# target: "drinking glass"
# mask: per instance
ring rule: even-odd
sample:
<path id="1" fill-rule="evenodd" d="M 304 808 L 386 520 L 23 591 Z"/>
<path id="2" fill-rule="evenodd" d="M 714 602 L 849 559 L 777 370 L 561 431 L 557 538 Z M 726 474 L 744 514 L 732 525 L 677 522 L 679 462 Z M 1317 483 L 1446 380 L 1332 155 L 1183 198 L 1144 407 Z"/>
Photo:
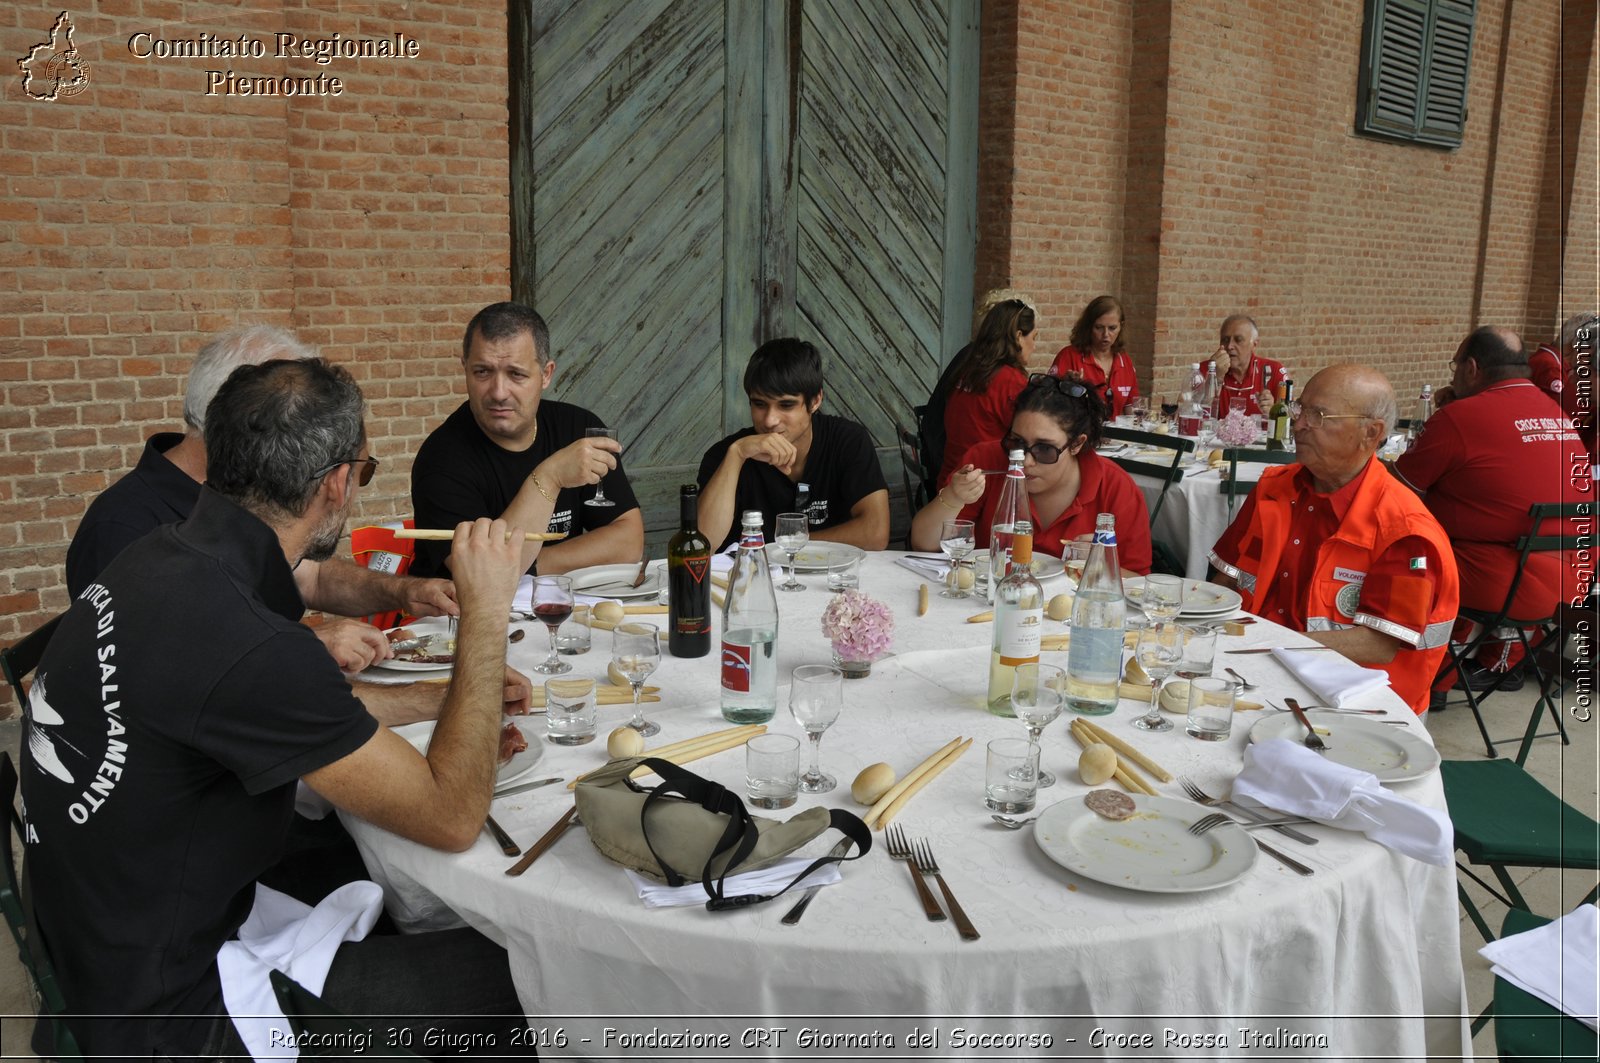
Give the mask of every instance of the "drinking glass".
<path id="1" fill-rule="evenodd" d="M 656 669 L 660 661 L 659 631 L 655 624 L 640 622 L 628 622 L 617 625 L 613 632 L 613 662 L 616 668 L 631 684 L 633 695 L 633 717 L 625 724 L 646 738 L 660 732 L 659 724 L 645 720 L 640 699 L 644 682 Z"/>
<path id="2" fill-rule="evenodd" d="M 1005 738 L 992 740 L 988 743 L 985 785 L 986 807 L 995 812 L 1014 814 L 1030 811 L 1035 807 L 1037 792 L 1038 749 L 1026 740 Z"/>
<path id="3" fill-rule="evenodd" d="M 750 805 L 765 809 L 776 809 L 789 807 L 795 803 L 798 785 L 799 742 L 794 736 L 780 734 L 759 734 L 746 742 L 746 792 Z"/>
<path id="4" fill-rule="evenodd" d="M 1134 427 L 1141 430 L 1145 428 L 1148 420 L 1150 409 L 1149 399 L 1144 397 L 1137 397 L 1129 401 L 1127 409 L 1132 418 Z"/>
<path id="5" fill-rule="evenodd" d="M 1057 666 L 1034 663 L 1026 663 L 1016 666 L 1011 694 L 1011 702 L 1015 716 L 1026 724 L 1036 770 L 1036 788 L 1044 788 L 1055 784 L 1057 778 L 1053 774 L 1037 766 L 1040 756 L 1038 748 L 1043 729 L 1060 715 L 1063 705 L 1066 680 L 1064 670 Z"/>
<path id="6" fill-rule="evenodd" d="M 785 554 L 789 572 L 787 581 L 778 585 L 778 589 L 786 591 L 799 591 L 805 589 L 805 585 L 797 580 L 795 569 L 795 556 L 809 542 L 809 535 L 806 515 L 801 513 L 784 513 L 777 514 L 774 541 Z"/>
<path id="7" fill-rule="evenodd" d="M 1147 713 L 1131 722 L 1136 729 L 1157 732 L 1171 730 L 1173 725 L 1161 715 L 1159 704 L 1160 692 L 1165 681 L 1173 673 L 1183 654 L 1184 642 L 1182 629 L 1170 620 L 1163 620 L 1142 630 L 1135 648 L 1135 658 L 1152 680 L 1152 693 Z"/>
<path id="8" fill-rule="evenodd" d="M 1089 556 L 1094 545 L 1091 539 L 1076 539 L 1062 542 L 1062 559 L 1066 573 L 1075 585 L 1080 582 Z"/>
<path id="9" fill-rule="evenodd" d="M 556 745 L 577 745 L 590 743 L 595 738 L 598 713 L 595 682 L 589 678 L 557 678 L 544 681 L 547 740 Z"/>
<path id="10" fill-rule="evenodd" d="M 958 577 L 963 562 L 975 550 L 975 525 L 971 520 L 953 518 L 943 520 L 940 533 L 940 548 L 951 561 L 944 588 L 940 593 L 942 597 L 957 599 L 967 597 L 967 593 L 960 589 Z"/>
<path id="11" fill-rule="evenodd" d="M 1144 577 L 1141 607 L 1149 619 L 1157 623 L 1174 619 L 1182 612 L 1184 594 L 1183 581 L 1180 577 L 1154 573 Z"/>
<path id="12" fill-rule="evenodd" d="M 547 627 L 550 640 L 550 652 L 548 658 L 540 664 L 533 666 L 535 672 L 545 675 L 555 675 L 572 671 L 572 666 L 558 658 L 557 629 L 572 615 L 574 604 L 571 579 L 565 576 L 535 576 L 533 591 L 533 612 Z"/>
<path id="13" fill-rule="evenodd" d="M 819 764 L 820 743 L 824 732 L 837 719 L 842 707 L 842 670 L 828 665 L 802 665 L 793 669 L 789 705 L 792 718 L 806 731 L 811 747 L 811 766 L 799 779 L 798 791 L 813 794 L 830 792 L 838 786 L 836 778 L 821 771 Z"/>
<path id="14" fill-rule="evenodd" d="M 604 497 L 603 481 L 598 483 L 595 494 L 584 502 L 585 505 L 599 507 L 614 507 L 616 503 Z M 585 430 L 585 437 L 616 439 L 616 431 L 610 428 L 598 427 L 590 427 Z"/>
<path id="15" fill-rule="evenodd" d="M 1208 677 L 1212 674 L 1217 643 L 1217 629 L 1207 626 L 1197 626 L 1186 630 L 1186 634 L 1183 655 L 1176 672 L 1179 677 L 1189 679 Z"/>
<path id="16" fill-rule="evenodd" d="M 1220 741 L 1230 736 L 1235 696 L 1235 685 L 1229 680 L 1205 677 L 1190 680 L 1186 732 L 1189 736 L 1206 741 Z"/>

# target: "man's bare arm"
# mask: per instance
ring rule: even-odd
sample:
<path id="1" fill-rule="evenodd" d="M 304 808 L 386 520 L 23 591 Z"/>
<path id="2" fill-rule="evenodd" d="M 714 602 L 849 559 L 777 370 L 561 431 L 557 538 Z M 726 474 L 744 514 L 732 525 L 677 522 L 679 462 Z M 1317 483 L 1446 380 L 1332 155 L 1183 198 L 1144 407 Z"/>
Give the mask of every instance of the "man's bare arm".
<path id="1" fill-rule="evenodd" d="M 881 489 L 862 498 L 851 508 L 851 520 L 835 526 L 811 532 L 811 538 L 815 540 L 847 543 L 868 550 L 883 550 L 887 546 L 890 526 L 888 494 L 887 489 Z"/>
<path id="2" fill-rule="evenodd" d="M 1312 640 L 1336 650 L 1354 662 L 1364 665 L 1384 665 L 1390 663 L 1401 650 L 1413 648 L 1403 641 L 1368 627 L 1358 626 L 1332 631 L 1306 633 Z"/>

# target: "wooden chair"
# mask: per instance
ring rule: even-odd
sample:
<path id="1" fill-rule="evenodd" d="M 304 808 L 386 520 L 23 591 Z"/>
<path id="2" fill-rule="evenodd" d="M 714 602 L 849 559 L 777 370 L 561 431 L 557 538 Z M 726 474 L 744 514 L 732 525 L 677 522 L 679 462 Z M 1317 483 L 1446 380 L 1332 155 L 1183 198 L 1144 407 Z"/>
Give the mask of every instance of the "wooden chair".
<path id="1" fill-rule="evenodd" d="M 1516 760 L 1518 765 L 1524 764 L 1535 738 L 1559 735 L 1564 745 L 1569 743 L 1558 699 L 1551 692 L 1560 665 L 1559 649 L 1574 628 L 1566 626 L 1568 621 L 1576 624 L 1582 617 L 1581 612 L 1555 611 L 1544 617 L 1515 617 L 1513 605 L 1529 560 L 1535 554 L 1594 549 L 1593 534 L 1540 534 L 1546 520 L 1584 517 L 1592 505 L 1586 502 L 1535 503 L 1530 509 L 1530 532 L 1518 538 L 1515 547 L 1518 553 L 1518 563 L 1502 605 L 1495 611 L 1460 608 L 1458 616 L 1478 625 L 1477 633 L 1464 644 L 1450 643 L 1436 679 L 1453 668 L 1484 742 L 1488 758 L 1498 756 L 1494 740 L 1490 736 L 1481 709 L 1482 700 L 1499 689 L 1502 679 L 1483 692 L 1472 689 L 1466 678 L 1478 650 L 1502 628 L 1512 629 L 1524 652 L 1524 666 L 1532 675 L 1539 693 L 1524 731 Z M 1535 654 L 1526 629 L 1542 631 L 1545 643 L 1556 646 L 1557 657 L 1553 662 L 1548 654 Z M 1537 733 L 1538 724 L 1544 711 L 1548 711 L 1555 725 L 1555 731 Z M 1506 672 L 1505 681 L 1514 674 Z"/>
<path id="2" fill-rule="evenodd" d="M 1297 460 L 1292 451 L 1245 448 L 1228 448 L 1223 450 L 1223 457 L 1228 467 L 1222 478 L 1220 488 L 1227 498 L 1229 519 L 1233 516 L 1239 499 L 1248 495 L 1258 481 L 1240 479 L 1238 467 L 1242 464 L 1291 464 Z"/>
<path id="3" fill-rule="evenodd" d="M 25 709 L 27 704 L 27 694 L 23 681 L 36 667 L 62 618 L 64 614 L 54 617 L 10 646 L 0 651 L 0 669 L 15 693 L 19 708 Z"/>

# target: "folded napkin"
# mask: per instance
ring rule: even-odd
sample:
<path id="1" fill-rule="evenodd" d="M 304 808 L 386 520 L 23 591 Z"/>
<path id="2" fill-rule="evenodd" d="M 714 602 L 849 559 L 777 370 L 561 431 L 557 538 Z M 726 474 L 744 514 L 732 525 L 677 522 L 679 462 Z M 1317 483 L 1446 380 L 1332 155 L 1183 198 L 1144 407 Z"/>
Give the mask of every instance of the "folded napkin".
<path id="1" fill-rule="evenodd" d="M 948 560 L 916 555 L 907 555 L 896 558 L 896 564 L 909 570 L 923 578 L 943 582 L 947 577 L 950 568 Z"/>
<path id="2" fill-rule="evenodd" d="M 1388 675 L 1384 671 L 1360 666 L 1338 653 L 1324 650 L 1311 651 L 1282 648 L 1272 648 L 1272 656 L 1282 663 L 1324 703 L 1336 707 L 1343 707 L 1361 696 L 1390 685 Z"/>
<path id="3" fill-rule="evenodd" d="M 1454 843 L 1453 825 L 1445 812 L 1427 808 L 1382 787 L 1371 773 L 1339 764 L 1289 739 L 1269 739 L 1246 747 L 1243 768 L 1233 785 L 1234 797 L 1342 829 L 1353 830 L 1405 855 L 1438 866 L 1451 866 Z"/>
<path id="4" fill-rule="evenodd" d="M 253 907 L 235 939 L 224 943 L 217 957 L 224 1003 L 238 1033 L 256 1060 L 296 1059 L 300 1053 L 289 1035 L 289 1024 L 278 1005 L 269 980 L 269 970 L 278 969 L 315 994 L 320 994 L 339 944 L 366 938 L 382 907 L 382 891 L 375 882 L 360 880 L 345 884 L 328 895 L 315 908 L 258 883 Z"/>
<path id="5" fill-rule="evenodd" d="M 1596 1030 L 1600 1008 L 1600 978 L 1597 974 L 1597 956 L 1600 952 L 1600 913 L 1593 904 L 1584 904 L 1565 916 L 1540 927 L 1492 941 L 1478 951 L 1493 964 L 1492 973 Z"/>
<path id="6" fill-rule="evenodd" d="M 787 857 L 763 869 L 728 876 L 723 885 L 725 897 L 777 892 L 814 861 L 812 857 Z M 648 908 L 703 905 L 710 899 L 702 884 L 697 881 L 678 887 L 668 886 L 629 870 L 624 871 L 637 890 L 640 898 Z M 802 879 L 790 892 L 814 885 L 831 885 L 843 880 L 837 863 L 829 863 Z"/>

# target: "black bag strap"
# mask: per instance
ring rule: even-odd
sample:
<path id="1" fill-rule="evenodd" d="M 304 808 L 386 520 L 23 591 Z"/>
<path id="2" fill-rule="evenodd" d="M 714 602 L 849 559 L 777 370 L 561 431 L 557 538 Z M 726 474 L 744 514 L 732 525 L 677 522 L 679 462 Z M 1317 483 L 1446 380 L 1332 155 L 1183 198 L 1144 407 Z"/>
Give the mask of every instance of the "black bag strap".
<path id="1" fill-rule="evenodd" d="M 727 816 L 727 824 L 719 841 L 700 872 L 700 880 L 709 897 L 706 906 L 711 912 L 746 907 L 774 899 L 822 866 L 861 858 L 872 849 L 871 832 L 860 818 L 845 810 L 829 809 L 830 828 L 839 830 L 853 842 L 858 852 L 853 856 L 827 854 L 816 859 L 778 892 L 728 897 L 723 893 L 727 871 L 738 867 L 753 851 L 759 839 L 759 828 L 738 794 L 662 758 L 644 758 L 638 763 L 656 773 L 663 781 L 652 789 L 641 788 L 625 777 L 628 787 L 647 795 L 641 810 L 641 831 L 652 854 L 663 871 L 669 886 L 683 886 L 689 879 L 661 859 L 650 840 L 647 817 L 650 806 L 660 799 L 675 798 L 695 802 L 707 811 Z M 713 879 L 710 869 L 718 856 L 732 849 L 721 875 Z"/>

